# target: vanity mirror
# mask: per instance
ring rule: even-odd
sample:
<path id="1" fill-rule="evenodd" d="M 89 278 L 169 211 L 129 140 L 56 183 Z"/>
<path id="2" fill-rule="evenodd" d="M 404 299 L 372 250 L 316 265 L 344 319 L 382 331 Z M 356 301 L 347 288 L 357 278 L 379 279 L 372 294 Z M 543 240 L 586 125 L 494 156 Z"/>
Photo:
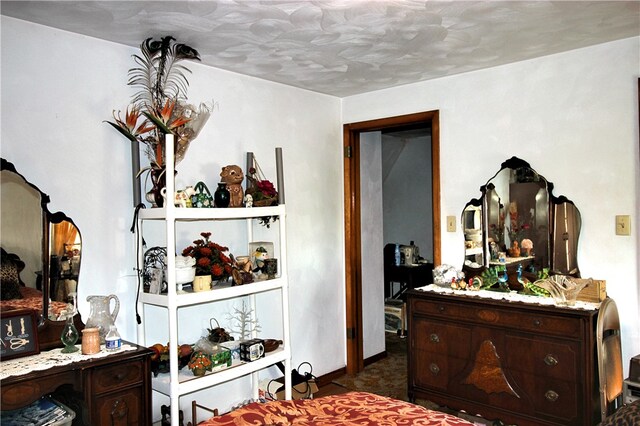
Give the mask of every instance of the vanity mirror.
<path id="1" fill-rule="evenodd" d="M 2 298 L 0 308 L 4 311 L 10 309 L 32 309 L 37 312 L 38 332 L 41 350 L 61 345 L 60 335 L 65 323 L 64 319 L 61 315 L 63 310 L 67 310 L 69 302 L 75 302 L 82 250 L 80 233 L 73 220 L 61 212 L 51 213 L 48 209 L 49 197 L 17 171 L 12 163 L 2 158 L 0 181 L 1 213 L 0 245 L 2 246 Z M 82 329 L 80 316 L 77 312 L 74 319 L 77 329 Z"/>
<path id="2" fill-rule="evenodd" d="M 518 289 L 515 273 L 519 266 L 529 279 L 536 279 L 540 273 L 580 276 L 577 260 L 577 248 L 581 222 L 580 214 L 575 205 L 564 196 L 556 197 L 552 194 L 553 184 L 537 173 L 526 161 L 513 157 L 503 163 L 500 170 L 481 188 L 481 197 L 468 202 L 462 213 L 462 226 L 465 237 L 465 259 L 463 268 L 468 279 L 490 267 L 504 265 L 513 277 L 509 282 L 511 289 Z"/>

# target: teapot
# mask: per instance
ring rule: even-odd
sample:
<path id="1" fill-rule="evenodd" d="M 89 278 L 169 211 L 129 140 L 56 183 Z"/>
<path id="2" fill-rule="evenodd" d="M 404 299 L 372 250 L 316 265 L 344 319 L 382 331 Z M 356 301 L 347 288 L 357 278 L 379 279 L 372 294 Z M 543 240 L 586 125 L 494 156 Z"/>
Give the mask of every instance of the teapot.
<path id="1" fill-rule="evenodd" d="M 101 343 L 104 343 L 105 337 L 109 330 L 111 325 L 115 325 L 115 321 L 118 313 L 120 305 L 118 297 L 112 294 L 107 296 L 92 295 L 87 297 L 87 300 L 90 304 L 90 312 L 88 320 L 86 324 L 86 328 L 98 328 Z M 115 301 L 113 312 L 109 312 L 111 299 Z"/>

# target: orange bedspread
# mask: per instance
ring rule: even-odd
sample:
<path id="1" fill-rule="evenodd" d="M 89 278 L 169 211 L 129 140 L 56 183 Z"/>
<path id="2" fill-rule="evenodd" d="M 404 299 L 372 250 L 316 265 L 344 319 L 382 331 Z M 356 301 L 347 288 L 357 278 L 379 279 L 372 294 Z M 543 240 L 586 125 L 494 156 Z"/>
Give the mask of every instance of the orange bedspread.
<path id="1" fill-rule="evenodd" d="M 16 299 L 0 301 L 0 309 L 4 311 L 12 309 L 28 309 L 35 310 L 38 314 L 42 314 L 43 307 L 42 292 L 33 288 L 20 286 L 20 291 L 23 297 L 22 299 Z M 55 315 L 58 316 L 62 310 L 67 309 L 67 303 L 52 301 L 51 306 Z"/>
<path id="2" fill-rule="evenodd" d="M 455 416 L 427 409 L 423 407 L 403 401 L 364 392 L 352 392 L 344 394 L 311 399 L 288 401 L 273 401 L 266 403 L 253 403 L 224 415 L 215 417 L 201 423 L 200 426 L 287 425 L 310 426 L 361 425 L 373 426 L 378 425 L 383 426 L 403 425 L 474 426 L 470 422 Z"/>

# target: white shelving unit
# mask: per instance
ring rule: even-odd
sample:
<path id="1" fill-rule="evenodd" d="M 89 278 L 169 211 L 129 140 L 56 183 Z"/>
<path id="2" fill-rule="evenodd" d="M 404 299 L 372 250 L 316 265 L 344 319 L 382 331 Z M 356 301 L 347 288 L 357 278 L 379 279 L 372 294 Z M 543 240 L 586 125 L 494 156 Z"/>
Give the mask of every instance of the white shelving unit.
<path id="1" fill-rule="evenodd" d="M 140 288 L 138 306 L 143 318 L 138 328 L 138 344 L 148 346 L 145 336 L 146 319 L 144 305 L 152 305 L 166 308 L 168 312 L 168 322 L 170 350 L 170 373 L 160 375 L 152 380 L 152 389 L 169 397 L 171 402 L 171 425 L 178 425 L 181 396 L 252 374 L 253 390 L 254 399 L 258 394 L 258 372 L 282 361 L 285 367 L 285 399 L 291 399 L 291 355 L 289 325 L 288 287 L 286 241 L 286 212 L 285 205 L 269 207 L 239 208 L 175 208 L 170 196 L 164 208 L 140 209 L 138 216 L 138 255 L 141 266 L 144 261 L 142 241 L 145 221 L 164 221 L 166 225 L 167 271 L 168 293 L 159 295 L 146 293 Z M 178 345 L 178 311 L 192 306 L 248 296 L 254 313 L 260 310 L 260 306 L 256 306 L 255 295 L 264 292 L 279 292 L 281 305 L 283 331 L 283 345 L 275 351 L 268 353 L 264 358 L 251 362 L 243 363 L 197 378 L 190 373 L 188 369 L 179 370 L 177 351 L 172 349 Z M 210 291 L 178 294 L 175 279 L 175 259 L 173 255 L 176 244 L 176 223 L 194 221 L 246 221 L 248 242 L 252 241 L 254 220 L 265 216 L 278 216 L 279 244 L 278 268 L 280 274 L 277 278 L 243 285 L 214 289 Z M 167 135 L 166 146 L 166 164 L 174 165 L 172 135 Z M 173 179 L 166 179 L 167 194 L 175 194 L 175 183 Z M 174 176 L 173 167 L 167 166 L 166 176 Z"/>

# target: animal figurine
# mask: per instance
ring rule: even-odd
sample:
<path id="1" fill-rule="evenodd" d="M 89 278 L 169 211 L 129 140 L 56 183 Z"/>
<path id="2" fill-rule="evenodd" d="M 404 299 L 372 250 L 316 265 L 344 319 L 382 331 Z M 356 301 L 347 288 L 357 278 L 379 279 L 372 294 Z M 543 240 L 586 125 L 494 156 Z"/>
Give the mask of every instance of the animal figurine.
<path id="1" fill-rule="evenodd" d="M 241 184 L 244 178 L 242 170 L 238 165 L 228 165 L 223 167 L 220 174 L 221 178 L 221 181 L 227 184 L 227 189 L 230 194 L 230 200 L 229 207 L 243 207 L 244 193 Z"/>
<path id="2" fill-rule="evenodd" d="M 245 199 L 245 207 L 249 208 L 253 207 L 253 198 L 251 194 L 246 194 Z"/>
<path id="3" fill-rule="evenodd" d="M 192 207 L 191 197 L 195 194 L 195 190 L 192 186 L 188 186 L 185 190 L 178 190 L 175 195 L 174 204 L 177 207 L 188 208 Z"/>

